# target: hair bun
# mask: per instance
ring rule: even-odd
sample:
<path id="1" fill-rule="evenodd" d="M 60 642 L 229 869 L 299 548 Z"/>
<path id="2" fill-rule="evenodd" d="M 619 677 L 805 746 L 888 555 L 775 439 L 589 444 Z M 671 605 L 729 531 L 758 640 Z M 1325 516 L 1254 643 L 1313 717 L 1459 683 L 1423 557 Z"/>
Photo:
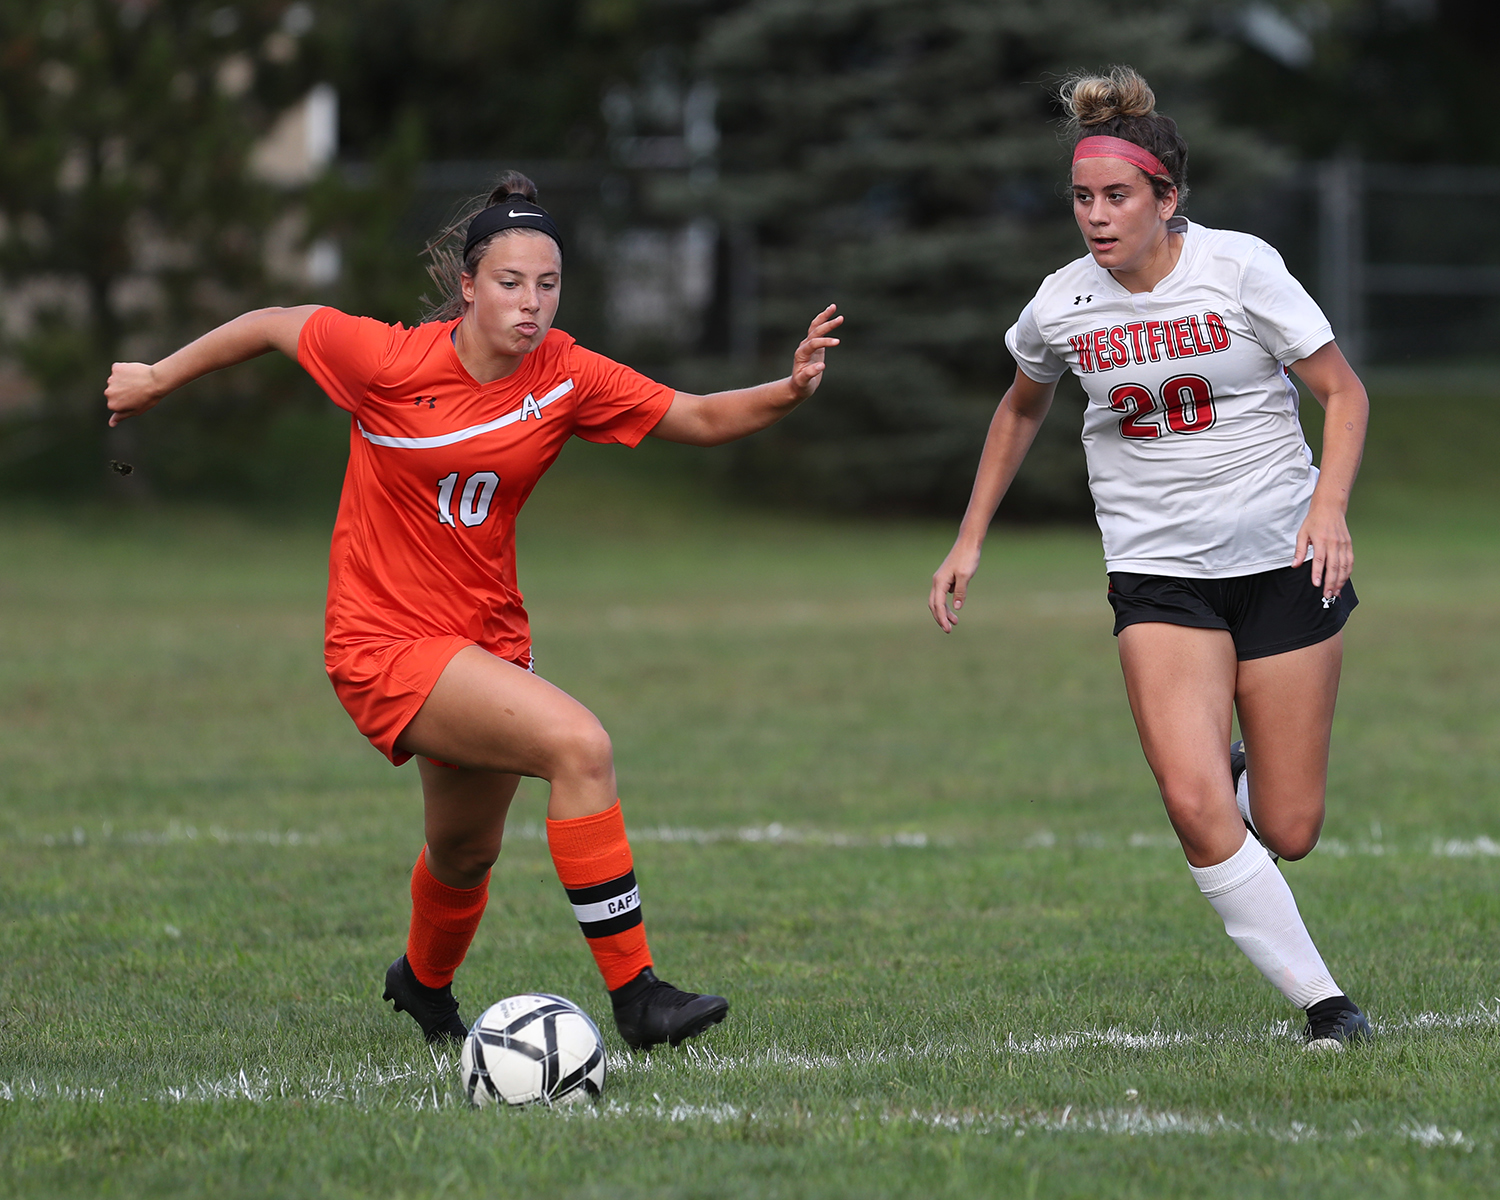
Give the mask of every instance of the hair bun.
<path id="1" fill-rule="evenodd" d="M 487 203 L 491 205 L 505 202 L 514 196 L 519 196 L 528 203 L 537 204 L 538 187 L 530 178 L 518 171 L 510 170 L 505 172 L 497 182 L 491 193 Z"/>
<path id="2" fill-rule="evenodd" d="M 1081 130 L 1121 117 L 1150 117 L 1155 111 L 1155 95 L 1145 79 L 1130 66 L 1113 66 L 1107 75 L 1075 75 L 1065 80 L 1059 94 L 1073 121 Z"/>

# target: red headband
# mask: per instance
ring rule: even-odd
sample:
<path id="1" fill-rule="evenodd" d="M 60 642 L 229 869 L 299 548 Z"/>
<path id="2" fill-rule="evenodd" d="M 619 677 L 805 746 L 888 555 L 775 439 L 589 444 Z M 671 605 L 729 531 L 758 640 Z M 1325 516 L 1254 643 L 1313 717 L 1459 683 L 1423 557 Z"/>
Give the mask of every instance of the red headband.
<path id="1" fill-rule="evenodd" d="M 1090 136 L 1079 141 L 1075 147 L 1073 158 L 1075 165 L 1080 159 L 1105 157 L 1122 160 L 1139 168 L 1149 176 L 1158 176 L 1170 179 L 1170 174 L 1160 160 L 1146 149 L 1130 141 L 1108 136 Z"/>

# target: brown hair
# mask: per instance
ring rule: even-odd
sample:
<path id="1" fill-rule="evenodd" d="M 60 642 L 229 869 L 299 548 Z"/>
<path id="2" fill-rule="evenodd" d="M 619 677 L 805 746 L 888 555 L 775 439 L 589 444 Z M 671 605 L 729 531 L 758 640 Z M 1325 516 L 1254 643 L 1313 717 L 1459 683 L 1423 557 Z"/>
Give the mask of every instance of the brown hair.
<path id="1" fill-rule="evenodd" d="M 1057 93 L 1068 114 L 1064 127 L 1074 145 L 1089 135 L 1118 137 L 1147 149 L 1161 161 L 1178 191 L 1178 212 L 1184 207 L 1189 191 L 1186 179 L 1188 147 L 1172 119 L 1155 111 L 1155 95 L 1145 79 L 1130 66 L 1116 65 L 1105 75 L 1075 74 L 1064 79 Z M 1171 186 L 1162 178 L 1150 176 L 1158 200 L 1166 195 Z"/>
<path id="2" fill-rule="evenodd" d="M 512 195 L 520 195 L 535 205 L 539 191 L 532 179 L 517 171 L 509 170 L 504 172 L 488 195 L 474 197 L 462 207 L 461 214 L 426 244 L 425 253 L 429 259 L 427 273 L 438 289 L 438 297 L 423 296 L 423 321 L 447 321 L 463 316 L 467 308 L 462 294 L 461 277 L 465 273 L 472 277 L 495 239 L 514 234 L 549 236 L 538 230 L 515 228 L 501 230 L 477 243 L 465 255 L 462 249 L 469 225 L 480 212 Z"/>

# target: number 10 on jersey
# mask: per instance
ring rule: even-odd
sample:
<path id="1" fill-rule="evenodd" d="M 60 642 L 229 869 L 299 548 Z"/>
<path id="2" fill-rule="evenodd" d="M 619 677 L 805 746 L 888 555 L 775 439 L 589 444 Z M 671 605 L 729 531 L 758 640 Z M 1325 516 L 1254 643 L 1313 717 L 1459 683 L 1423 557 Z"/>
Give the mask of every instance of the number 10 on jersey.
<path id="1" fill-rule="evenodd" d="M 473 474 L 465 481 L 459 497 L 457 520 L 467 527 L 474 527 L 483 523 L 489 514 L 489 509 L 501 478 L 492 471 L 481 471 Z M 437 503 L 439 524 L 454 526 L 453 498 L 459 482 L 459 473 L 455 471 L 437 481 Z"/>

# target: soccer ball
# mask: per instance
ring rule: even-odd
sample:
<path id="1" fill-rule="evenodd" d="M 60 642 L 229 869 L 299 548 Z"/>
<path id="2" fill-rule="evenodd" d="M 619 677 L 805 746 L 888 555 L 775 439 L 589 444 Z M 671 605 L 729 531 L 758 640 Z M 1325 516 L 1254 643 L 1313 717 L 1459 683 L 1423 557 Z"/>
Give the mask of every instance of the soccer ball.
<path id="1" fill-rule="evenodd" d="M 606 1060 L 602 1038 L 592 1019 L 572 1002 L 556 995 L 531 993 L 509 997 L 489 1007 L 474 1024 L 464 1044 L 459 1065 L 465 1094 L 477 1108 L 496 1103 L 518 1106 L 534 1103 L 559 1104 L 600 1096 L 605 1082 Z"/>

